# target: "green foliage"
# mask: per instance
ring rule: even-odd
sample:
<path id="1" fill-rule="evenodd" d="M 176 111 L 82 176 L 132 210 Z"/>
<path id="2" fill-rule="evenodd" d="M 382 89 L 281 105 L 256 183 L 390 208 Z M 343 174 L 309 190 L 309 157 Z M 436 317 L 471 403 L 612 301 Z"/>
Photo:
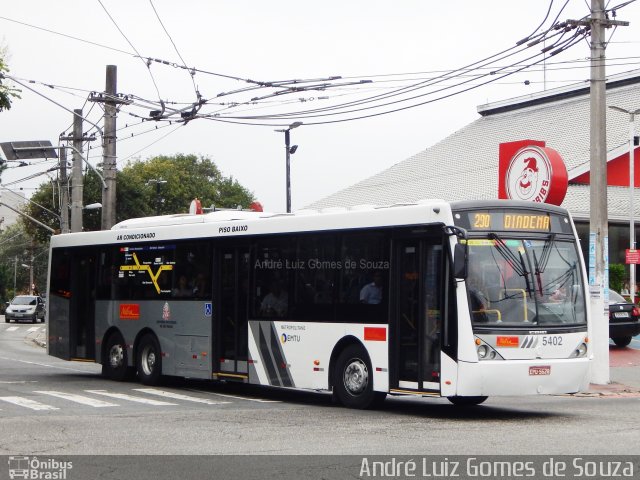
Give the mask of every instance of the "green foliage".
<path id="1" fill-rule="evenodd" d="M 609 265 L 609 288 L 619 293 L 622 289 L 625 281 L 626 276 L 625 267 L 623 264 L 615 264 L 613 263 Z"/>
<path id="2" fill-rule="evenodd" d="M 6 48 L 0 48 L 0 113 L 4 110 L 9 110 L 11 107 L 11 100 L 19 97 L 20 90 L 12 87 L 7 84 L 7 80 L 3 74 L 8 72 L 9 70 L 5 62 L 6 52 Z"/>
<path id="3" fill-rule="evenodd" d="M 30 265 L 33 258 L 34 283 L 42 292 L 46 283 L 48 255 L 48 246 L 31 240 L 23 226 L 20 222 L 5 229 L 0 235 L 0 300 L 2 305 L 17 293 L 26 293 L 29 289 L 30 269 L 22 265 Z M 16 291 L 14 293 L 14 274 L 15 278 Z"/>
<path id="4" fill-rule="evenodd" d="M 217 207 L 234 208 L 239 205 L 246 209 L 255 199 L 253 194 L 231 177 L 224 177 L 213 161 L 205 157 L 179 154 L 174 156 L 158 156 L 145 161 L 136 161 L 117 172 L 116 185 L 116 222 L 132 218 L 156 215 L 156 210 L 161 214 L 187 213 L 192 200 L 197 197 L 204 208 L 213 205 Z M 102 202 L 102 184 L 95 172 L 88 170 L 83 179 L 83 205 Z M 59 212 L 59 192 L 54 193 L 51 184 L 43 184 L 32 197 L 32 201 L 55 212 Z M 26 207 L 26 213 L 54 229 L 60 229 L 59 219 L 32 203 Z M 86 230 L 101 230 L 101 210 L 83 211 L 83 225 Z M 47 241 L 50 232 L 26 220 L 23 227 L 40 241 Z M 156 180 L 167 181 L 157 185 Z"/>

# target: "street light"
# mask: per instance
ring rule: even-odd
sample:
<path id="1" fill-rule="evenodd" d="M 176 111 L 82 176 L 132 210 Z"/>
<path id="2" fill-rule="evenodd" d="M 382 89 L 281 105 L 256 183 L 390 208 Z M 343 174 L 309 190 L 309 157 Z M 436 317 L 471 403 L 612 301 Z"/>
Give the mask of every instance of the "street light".
<path id="1" fill-rule="evenodd" d="M 300 126 L 304 123 L 302 122 L 295 122 L 290 124 L 288 128 L 283 130 L 275 130 L 278 132 L 284 132 L 285 134 L 286 167 L 286 209 L 287 213 L 291 213 L 291 193 L 290 170 L 290 155 L 296 153 L 298 146 L 296 145 L 290 146 L 290 130 L 291 130 Z"/>
<path id="2" fill-rule="evenodd" d="M 635 171 L 634 158 L 634 116 L 640 113 L 640 108 L 632 111 L 615 106 L 609 106 L 610 109 L 629 115 L 629 194 L 630 216 L 630 249 L 635 250 L 635 236 L 634 213 L 634 202 L 635 180 L 634 175 Z M 635 264 L 630 264 L 630 289 L 631 302 L 635 304 Z"/>
<path id="3" fill-rule="evenodd" d="M 162 201 L 160 189 L 160 185 L 168 183 L 167 182 L 167 181 L 163 179 L 159 178 L 160 179 L 151 179 L 146 182 L 147 186 L 151 184 L 155 183 L 156 187 L 156 215 L 159 216 L 160 214 L 160 209 Z"/>

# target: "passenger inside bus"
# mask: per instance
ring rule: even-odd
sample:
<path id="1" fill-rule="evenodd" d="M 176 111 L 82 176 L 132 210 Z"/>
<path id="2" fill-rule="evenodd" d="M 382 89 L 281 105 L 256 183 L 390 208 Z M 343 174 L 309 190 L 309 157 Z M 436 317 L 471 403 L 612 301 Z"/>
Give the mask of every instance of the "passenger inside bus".
<path id="1" fill-rule="evenodd" d="M 261 312 L 263 315 L 270 316 L 283 317 L 287 314 L 288 308 L 288 293 L 283 289 L 280 281 L 276 280 L 271 283 L 271 290 L 263 299 L 261 303 Z"/>
<path id="2" fill-rule="evenodd" d="M 382 295 L 383 291 L 382 282 L 382 274 L 379 270 L 373 273 L 373 281 L 369 283 L 362 288 L 360 292 L 360 299 L 361 303 L 370 304 L 374 304 L 376 305 L 382 303 Z"/>

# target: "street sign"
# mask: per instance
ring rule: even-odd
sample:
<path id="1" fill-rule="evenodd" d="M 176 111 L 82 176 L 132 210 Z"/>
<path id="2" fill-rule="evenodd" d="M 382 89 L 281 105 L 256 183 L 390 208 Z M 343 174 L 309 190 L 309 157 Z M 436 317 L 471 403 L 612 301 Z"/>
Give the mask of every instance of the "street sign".
<path id="1" fill-rule="evenodd" d="M 626 249 L 625 254 L 626 252 L 625 259 L 626 264 L 640 264 L 640 250 L 636 249 Z"/>

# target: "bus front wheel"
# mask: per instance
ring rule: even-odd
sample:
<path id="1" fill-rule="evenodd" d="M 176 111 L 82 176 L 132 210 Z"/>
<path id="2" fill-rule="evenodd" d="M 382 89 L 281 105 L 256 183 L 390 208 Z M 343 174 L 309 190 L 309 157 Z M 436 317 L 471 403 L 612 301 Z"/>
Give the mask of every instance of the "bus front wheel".
<path id="1" fill-rule="evenodd" d="M 333 382 L 335 394 L 342 405 L 350 408 L 365 409 L 381 402 L 385 398 L 385 393 L 374 392 L 373 387 L 373 379 L 371 365 L 367 355 L 363 348 L 357 345 L 350 345 L 343 350 L 338 357 L 335 365 Z"/>
<path id="2" fill-rule="evenodd" d="M 453 404 L 457 406 L 473 406 L 478 405 L 482 403 L 489 398 L 486 396 L 451 396 L 446 398 Z"/>
<path id="3" fill-rule="evenodd" d="M 158 384 L 160 379 L 162 370 L 161 359 L 161 351 L 159 343 L 155 335 L 150 334 L 146 334 L 141 340 L 138 347 L 137 366 L 137 371 L 140 382 L 146 385 L 154 385 Z"/>
<path id="4" fill-rule="evenodd" d="M 102 362 L 102 374 L 109 379 L 119 381 L 123 381 L 127 379 L 129 371 L 128 366 L 127 348 L 121 333 L 112 333 L 108 339 L 105 348 L 105 357 Z"/>

